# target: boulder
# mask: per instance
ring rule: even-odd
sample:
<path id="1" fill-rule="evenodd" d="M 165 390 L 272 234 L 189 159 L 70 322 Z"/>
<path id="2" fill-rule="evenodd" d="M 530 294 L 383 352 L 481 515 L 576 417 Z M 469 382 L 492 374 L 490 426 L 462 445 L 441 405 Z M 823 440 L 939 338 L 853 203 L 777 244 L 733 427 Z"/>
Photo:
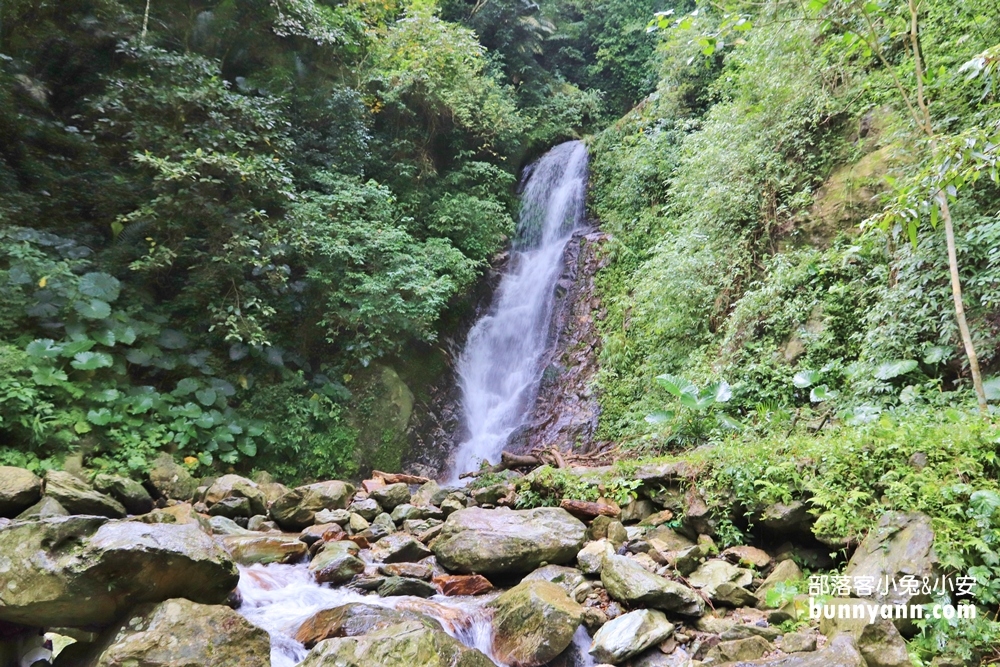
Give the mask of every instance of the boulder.
<path id="1" fill-rule="evenodd" d="M 413 495 L 409 503 L 419 507 L 436 507 L 447 498 L 452 491 L 448 489 L 441 488 L 437 482 L 433 481 L 429 481 L 421 486 Z"/>
<path id="2" fill-rule="evenodd" d="M 647 533 L 645 537 L 648 541 L 657 540 L 662 543 L 664 551 L 680 551 L 696 545 L 694 542 L 679 533 L 673 529 L 666 526 L 658 526 Z"/>
<path id="3" fill-rule="evenodd" d="M 909 656 L 906 643 L 892 622 L 881 619 L 875 623 L 867 625 L 856 640 L 859 649 L 868 667 L 913 667 Z"/>
<path id="4" fill-rule="evenodd" d="M 208 534 L 212 534 L 210 519 L 197 512 L 190 503 L 179 503 L 174 505 L 160 509 L 156 509 L 149 513 L 136 517 L 136 520 L 146 523 L 193 524 Z"/>
<path id="5" fill-rule="evenodd" d="M 349 512 L 359 515 L 367 521 L 372 522 L 376 516 L 382 513 L 382 509 L 374 499 L 368 498 L 354 500 L 348 508 Z"/>
<path id="6" fill-rule="evenodd" d="M 71 514 L 104 516 L 111 518 L 124 518 L 127 513 L 123 505 L 109 496 L 101 493 L 68 472 L 49 470 L 45 476 L 45 495 L 54 499 Z"/>
<path id="7" fill-rule="evenodd" d="M 820 651 L 805 654 L 800 653 L 766 663 L 768 667 L 867 667 L 864 659 L 861 655 L 852 636 L 846 634 L 842 634 L 835 637 Z"/>
<path id="8" fill-rule="evenodd" d="M 210 506 L 230 498 L 247 499 L 250 513 L 245 516 L 261 515 L 267 513 L 267 498 L 255 482 L 235 474 L 227 474 L 217 479 L 207 490 L 203 501 Z"/>
<path id="9" fill-rule="evenodd" d="M 430 630 L 441 631 L 441 626 L 437 621 L 427 616 L 412 611 L 395 609 L 363 603 L 352 603 L 319 612 L 302 624 L 296 633 L 295 639 L 308 649 L 325 639 L 337 637 L 352 637 L 366 634 L 409 621 L 417 621 Z"/>
<path id="10" fill-rule="evenodd" d="M 433 578 L 433 583 L 439 587 L 443 595 L 448 596 L 474 596 L 489 592 L 493 590 L 493 586 L 491 582 L 481 575 L 445 575 Z"/>
<path id="11" fill-rule="evenodd" d="M 600 539 L 593 542 L 589 542 L 577 555 L 577 560 L 579 568 L 584 574 L 593 575 L 599 575 L 603 566 L 605 558 L 615 554 L 615 550 L 610 542 L 606 539 Z"/>
<path id="12" fill-rule="evenodd" d="M 787 653 L 795 653 L 816 651 L 817 645 L 817 636 L 815 633 L 802 631 L 798 632 L 787 633 L 782 636 L 781 643 L 781 649 Z"/>
<path id="13" fill-rule="evenodd" d="M 309 570 L 313 572 L 315 578 L 318 583 L 324 583 L 339 584 L 348 581 L 365 570 L 365 563 L 357 557 L 359 549 L 352 541 L 337 541 L 335 542 L 325 542 L 320 550 L 316 553 L 309 566 Z"/>
<path id="14" fill-rule="evenodd" d="M 412 596 L 424 598 L 430 597 L 438 593 L 437 587 L 426 581 L 419 579 L 407 577 L 390 576 L 378 587 L 377 592 L 380 597 L 405 596 Z"/>
<path id="15" fill-rule="evenodd" d="M 522 581 L 547 581 L 555 584 L 559 586 L 572 598 L 577 587 L 587 582 L 581 571 L 575 568 L 567 567 L 556 565 L 546 565 L 536 570 L 523 578 Z"/>
<path id="16" fill-rule="evenodd" d="M 371 548 L 371 556 L 373 560 L 385 563 L 414 562 L 419 561 L 431 555 L 431 551 L 411 535 L 396 533 L 378 540 Z"/>
<path id="17" fill-rule="evenodd" d="M 246 531 L 250 534 L 233 535 L 222 537 L 222 542 L 228 552 L 236 563 L 246 566 L 256 564 L 283 563 L 292 563 L 304 558 L 308 552 L 308 546 L 296 536 L 292 535 L 270 534 L 263 534 Z"/>
<path id="18" fill-rule="evenodd" d="M 335 523 L 345 527 L 350 522 L 351 512 L 345 509 L 324 509 L 316 512 L 314 519 L 315 524 L 326 524 Z"/>
<path id="19" fill-rule="evenodd" d="M 153 509 L 153 501 L 147 490 L 138 482 L 129 478 L 111 474 L 102 473 L 95 476 L 93 480 L 93 485 L 96 490 L 109 496 L 121 503 L 129 514 L 136 515 L 147 513 Z"/>
<path id="20" fill-rule="evenodd" d="M 666 640 L 673 634 L 674 627 L 660 610 L 642 609 L 625 614 L 605 623 L 595 635 L 589 652 L 595 659 L 604 663 L 617 664 L 641 653 L 651 646 L 657 645 Z"/>
<path id="21" fill-rule="evenodd" d="M 543 563 L 564 564 L 571 562 L 580 550 L 586 534 L 585 525 L 561 508 L 540 508 L 525 510 L 470 508 L 451 513 L 432 547 L 439 563 L 451 572 L 493 574 L 530 572 Z"/>
<path id="22" fill-rule="evenodd" d="M 757 599 L 764 601 L 767 592 L 772 589 L 780 583 L 787 583 L 801 580 L 803 577 L 803 573 L 796 563 L 790 559 L 779 561 L 758 588 L 756 592 Z"/>
<path id="23" fill-rule="evenodd" d="M 767 507 L 761 513 L 760 522 L 762 526 L 774 532 L 785 533 L 807 531 L 814 518 L 809 512 L 808 504 L 798 500 L 794 500 L 788 503 L 777 502 Z"/>
<path id="24" fill-rule="evenodd" d="M 433 575 L 433 569 L 431 565 L 424 563 L 400 562 L 402 563 L 384 564 L 379 567 L 379 571 L 387 576 L 406 577 L 421 579 L 426 581 L 430 581 Z"/>
<path id="25" fill-rule="evenodd" d="M 53 498 L 49 497 L 43 497 L 40 501 L 22 512 L 15 517 L 18 521 L 36 520 L 53 517 L 65 516 L 69 516 L 69 512 L 57 501 Z"/>
<path id="26" fill-rule="evenodd" d="M 763 657 L 774 650 L 774 646 L 762 637 L 754 636 L 742 639 L 722 641 L 708 651 L 706 658 L 715 660 L 717 662 L 740 662 L 756 660 Z"/>
<path id="27" fill-rule="evenodd" d="M 538 667 L 547 663 L 564 651 L 571 643 L 582 618 L 583 608 L 570 598 L 562 588 L 547 581 L 535 580 L 524 582 L 500 595 L 488 605 L 494 612 L 492 623 L 494 634 L 492 647 L 494 656 L 500 661 L 513 667 Z"/>
<path id="28" fill-rule="evenodd" d="M 401 483 L 392 484 L 376 489 L 371 492 L 370 496 L 383 507 L 386 511 L 390 512 L 398 506 L 404 504 L 409 504 L 411 499 L 408 485 Z"/>
<path id="29" fill-rule="evenodd" d="M 212 604 L 223 603 L 239 581 L 236 567 L 221 547 L 195 525 L 147 524 L 134 521 L 110 521 L 102 517 L 70 516 L 14 524 L 0 532 L 0 570 L 9 583 L 0 589 L 0 620 L 35 626 L 77 626 L 109 623 L 136 604 L 185 597 L 199 603 Z"/>
<path id="30" fill-rule="evenodd" d="M 718 588 L 724 584 L 733 584 L 738 587 L 750 586 L 753 576 L 749 570 L 742 569 L 722 560 L 713 559 L 704 563 L 687 577 L 688 584 L 699 589 L 710 598 L 715 600 Z M 754 599 L 751 594 L 750 599 Z"/>
<path id="31" fill-rule="evenodd" d="M 209 508 L 208 512 L 210 516 L 221 516 L 232 519 L 242 518 L 247 519 L 253 515 L 253 510 L 249 499 L 240 497 L 227 497 L 215 503 Z"/>
<path id="32" fill-rule="evenodd" d="M 300 530 L 315 523 L 316 513 L 324 509 L 346 509 L 356 489 L 350 484 L 339 481 L 326 481 L 299 487 L 286 493 L 273 502 L 270 508 L 270 516 L 285 530 Z"/>
<path id="33" fill-rule="evenodd" d="M 94 648 L 87 667 L 183 667 L 197 665 L 201 667 L 270 667 L 270 638 L 266 631 L 253 625 L 227 606 L 198 604 L 185 599 L 170 599 L 156 604 L 143 604 L 132 610 L 115 626 L 109 629 Z"/>
<path id="34" fill-rule="evenodd" d="M 719 557 L 744 566 L 751 566 L 761 570 L 767 567 L 771 562 L 771 557 L 764 551 L 758 548 L 751 546 L 742 545 L 730 547 L 724 550 Z"/>
<path id="35" fill-rule="evenodd" d="M 149 479 L 151 484 L 163 497 L 185 501 L 192 499 L 198 487 L 198 483 L 191 475 L 187 468 L 178 464 L 167 454 L 163 454 L 154 461 L 149 473 Z"/>
<path id="36" fill-rule="evenodd" d="M 648 571 L 633 560 L 623 556 L 613 555 L 606 558 L 601 573 L 601 581 L 610 596 L 616 600 L 631 605 L 640 605 L 690 616 L 701 616 L 704 612 L 704 603 L 701 597 L 693 590 L 681 584 Z"/>
<path id="37" fill-rule="evenodd" d="M 904 576 L 912 575 L 918 580 L 925 578 L 933 581 L 940 576 L 938 559 L 933 548 L 934 534 L 929 516 L 918 512 L 905 513 L 889 512 L 881 517 L 877 525 L 863 540 L 848 563 L 844 573 L 848 577 L 872 577 L 872 581 L 885 580 L 899 582 Z M 912 605 L 931 602 L 931 595 L 923 593 L 911 595 L 901 586 L 888 586 L 876 591 L 874 597 L 879 603 Z"/>
<path id="38" fill-rule="evenodd" d="M 209 522 L 213 535 L 221 536 L 234 535 L 260 535 L 255 531 L 250 530 L 241 526 L 233 520 L 222 516 L 211 516 Z"/>
<path id="39" fill-rule="evenodd" d="M 26 510 L 39 501 L 42 493 L 42 480 L 26 469 L 8 466 L 0 466 L 0 517 L 6 517 L 11 518 Z"/>
<path id="40" fill-rule="evenodd" d="M 494 662 L 477 650 L 468 648 L 442 631 L 429 628 L 419 621 L 410 620 L 378 629 L 360 636 L 330 638 L 317 643 L 299 667 L 418 667 L 495 667 Z"/>

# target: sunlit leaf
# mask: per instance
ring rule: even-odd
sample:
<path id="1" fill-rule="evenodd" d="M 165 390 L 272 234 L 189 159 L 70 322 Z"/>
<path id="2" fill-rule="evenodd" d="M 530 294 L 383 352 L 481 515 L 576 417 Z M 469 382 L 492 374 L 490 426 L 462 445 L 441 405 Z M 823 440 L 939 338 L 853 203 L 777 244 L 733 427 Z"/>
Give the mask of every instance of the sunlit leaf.
<path id="1" fill-rule="evenodd" d="M 93 272 L 82 275 L 78 284 L 79 291 L 84 295 L 108 302 L 113 302 L 118 298 L 120 291 L 120 284 L 118 280 L 109 274 L 98 272 Z"/>
<path id="2" fill-rule="evenodd" d="M 918 367 L 918 363 L 914 360 L 893 360 L 879 365 L 876 369 L 874 375 L 877 379 L 887 381 L 910 372 Z"/>
<path id="3" fill-rule="evenodd" d="M 816 370 L 803 370 L 796 373 L 793 377 L 793 385 L 798 388 L 806 388 L 811 386 L 821 379 L 821 372 Z"/>

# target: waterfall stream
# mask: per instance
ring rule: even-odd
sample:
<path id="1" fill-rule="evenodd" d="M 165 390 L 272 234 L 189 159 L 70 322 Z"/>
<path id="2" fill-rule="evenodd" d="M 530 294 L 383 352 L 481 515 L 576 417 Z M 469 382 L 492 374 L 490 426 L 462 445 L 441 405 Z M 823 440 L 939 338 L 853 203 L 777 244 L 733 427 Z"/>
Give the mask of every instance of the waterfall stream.
<path id="1" fill-rule="evenodd" d="M 587 152 L 583 142 L 571 141 L 555 147 L 526 170 L 519 223 L 506 272 L 499 285 L 489 312 L 473 326 L 457 365 L 465 438 L 454 453 L 452 477 L 477 467 L 481 460 L 495 462 L 512 434 L 530 418 L 543 370 L 541 362 L 549 344 L 556 283 L 561 272 L 566 245 L 583 219 L 587 173 Z"/>

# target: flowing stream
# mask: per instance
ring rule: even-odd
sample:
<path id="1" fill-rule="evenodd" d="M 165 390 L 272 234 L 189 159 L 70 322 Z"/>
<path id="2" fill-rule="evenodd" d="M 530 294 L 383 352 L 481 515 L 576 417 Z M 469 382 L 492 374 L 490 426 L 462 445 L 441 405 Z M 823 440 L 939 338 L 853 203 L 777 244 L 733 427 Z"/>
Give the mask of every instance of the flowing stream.
<path id="1" fill-rule="evenodd" d="M 455 479 L 463 472 L 476 468 L 481 460 L 495 462 L 512 434 L 528 420 L 535 400 L 543 369 L 541 362 L 549 344 L 556 283 L 562 270 L 564 250 L 574 231 L 583 219 L 587 176 L 587 150 L 582 142 L 572 141 L 554 147 L 528 169 L 523 190 L 520 219 L 507 270 L 500 283 L 489 311 L 471 330 L 457 367 L 466 438 L 455 451 L 452 474 Z"/>

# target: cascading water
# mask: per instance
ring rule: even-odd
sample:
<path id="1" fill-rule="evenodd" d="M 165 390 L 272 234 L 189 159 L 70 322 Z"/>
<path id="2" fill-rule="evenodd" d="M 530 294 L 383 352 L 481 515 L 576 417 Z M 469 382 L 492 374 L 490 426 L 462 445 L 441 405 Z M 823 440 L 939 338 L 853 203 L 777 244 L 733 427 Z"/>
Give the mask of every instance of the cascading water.
<path id="1" fill-rule="evenodd" d="M 523 191 L 520 219 L 507 271 L 502 279 L 489 312 L 472 329 L 457 365 L 466 437 L 455 453 L 452 471 L 453 477 L 476 467 L 481 460 L 495 461 L 513 432 L 527 421 L 537 394 L 542 372 L 541 361 L 549 344 L 555 285 L 562 269 L 564 249 L 583 218 L 587 172 L 587 152 L 583 142 L 571 141 L 553 148 L 529 168 Z"/>

